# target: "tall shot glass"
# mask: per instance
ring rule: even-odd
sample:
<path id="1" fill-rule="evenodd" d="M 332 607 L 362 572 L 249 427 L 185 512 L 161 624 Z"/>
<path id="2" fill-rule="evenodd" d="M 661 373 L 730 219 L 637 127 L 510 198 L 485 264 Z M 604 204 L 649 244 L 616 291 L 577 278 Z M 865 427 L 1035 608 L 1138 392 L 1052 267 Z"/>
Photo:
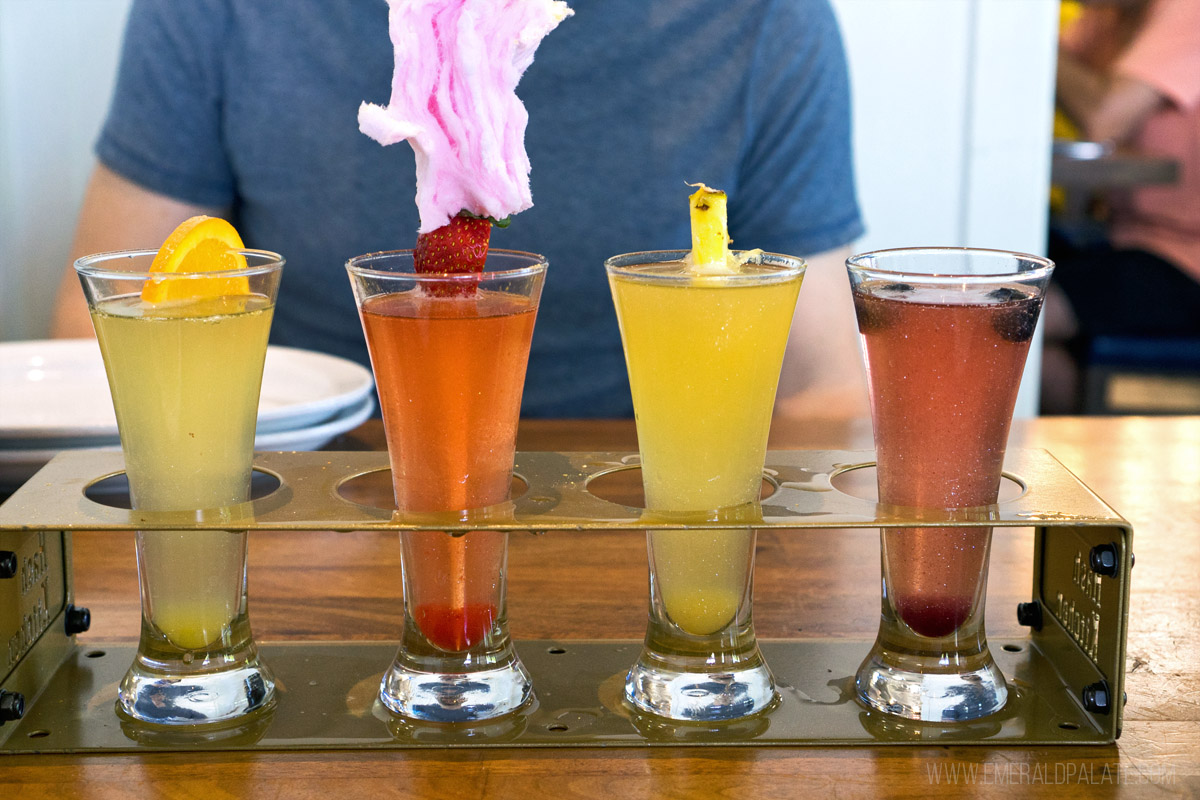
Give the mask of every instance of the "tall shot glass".
<path id="1" fill-rule="evenodd" d="M 989 250 L 933 248 L 882 251 L 854 256 L 847 263 L 867 367 L 877 455 L 879 502 L 916 510 L 985 507 L 997 501 L 1009 429 L 1022 373 L 1053 264 L 1036 256 Z M 988 649 L 984 628 L 984 604 L 991 533 L 988 527 L 887 528 L 881 532 L 882 586 L 881 624 L 875 645 L 856 675 L 858 697 L 870 707 L 913 720 L 943 722 L 970 720 L 999 711 L 1007 700 L 1007 686 Z"/>
<path id="2" fill-rule="evenodd" d="M 411 251 L 376 253 L 350 259 L 347 267 L 362 321 L 381 402 L 397 507 L 405 512 L 464 512 L 505 503 L 510 497 L 518 419 L 530 345 L 547 263 L 540 255 L 492 249 L 482 274 L 416 274 Z M 511 643 L 505 613 L 506 532 L 481 530 L 456 535 L 433 530 L 401 533 L 405 629 L 397 655 L 381 681 L 380 699 L 393 713 L 439 723 L 490 719 L 519 709 L 531 698 L 531 680 Z"/>
<path id="3" fill-rule="evenodd" d="M 753 256 L 738 274 L 695 276 L 682 265 L 687 251 L 660 251 L 617 255 L 606 262 L 627 362 L 635 412 L 647 511 L 710 520 L 753 519 L 762 488 L 764 459 L 775 395 L 794 310 L 805 267 L 800 259 L 770 254 Z M 773 678 L 759 651 L 751 621 L 754 529 L 660 530 L 648 533 L 650 608 L 644 648 L 626 678 L 625 697 L 636 709 L 670 719 L 712 720 L 742 717 L 768 708 L 775 699 Z"/>
<path id="4" fill-rule="evenodd" d="M 75 265 L 84 290 L 110 384 L 134 509 L 155 512 L 198 512 L 224 508 L 249 500 L 257 409 L 267 342 L 283 261 L 277 253 L 241 250 L 247 268 L 220 272 L 149 273 L 155 251 L 103 253 L 79 259 Z M 260 661 L 248 621 L 246 595 L 247 532 L 223 530 L 138 531 L 136 545 L 142 609 L 141 635 L 135 661 L 118 688 L 118 709 L 135 720 L 166 725 L 188 725 L 229 721 L 273 704 L 275 679 Z M 220 519 L 219 509 L 203 516 Z"/>

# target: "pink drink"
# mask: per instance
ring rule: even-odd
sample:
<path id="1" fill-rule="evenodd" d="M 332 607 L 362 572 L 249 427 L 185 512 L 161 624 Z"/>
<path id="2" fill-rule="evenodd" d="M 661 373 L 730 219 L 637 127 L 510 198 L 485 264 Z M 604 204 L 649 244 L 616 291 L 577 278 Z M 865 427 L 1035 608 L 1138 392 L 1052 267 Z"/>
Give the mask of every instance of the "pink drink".
<path id="1" fill-rule="evenodd" d="M 379 392 L 398 508 L 404 512 L 460 512 L 500 505 L 509 497 L 523 383 L 546 262 L 536 254 L 491 249 L 484 273 L 416 273 L 413 251 L 380 252 L 350 259 L 347 268 L 362 320 Z M 493 718 L 517 710 L 532 697 L 532 683 L 513 646 L 504 609 L 507 533 L 481 529 L 453 534 L 426 529 L 401 533 L 405 627 L 397 655 L 381 680 L 380 700 L 387 709 L 403 716 L 438 722 L 463 722 Z M 467 520 L 463 513 L 449 513 L 448 519 Z"/>
<path id="2" fill-rule="evenodd" d="M 518 417 L 537 301 L 490 291 L 470 296 L 431 296 L 419 289 L 370 297 L 361 303 L 361 317 L 375 368 L 392 465 L 398 508 L 410 511 L 436 511 L 480 508 L 507 500 L 510 491 Z M 481 642 L 493 629 L 500 612 L 507 535 L 493 531 L 477 531 L 454 537 L 435 531 L 403 533 L 405 589 L 412 618 L 430 643 L 445 651 L 466 651 Z"/>
<path id="3" fill-rule="evenodd" d="M 996 502 L 1010 423 L 1023 368 L 1040 309 L 1041 294 L 1016 285 L 955 292 L 875 280 L 856 286 L 854 301 L 865 348 L 871 391 L 881 502 L 909 507 L 956 508 L 986 505 Z M 968 618 L 982 589 L 991 531 L 987 528 L 909 528 L 884 531 L 884 561 L 891 604 L 902 621 L 918 635 L 935 638 L 952 634 Z"/>

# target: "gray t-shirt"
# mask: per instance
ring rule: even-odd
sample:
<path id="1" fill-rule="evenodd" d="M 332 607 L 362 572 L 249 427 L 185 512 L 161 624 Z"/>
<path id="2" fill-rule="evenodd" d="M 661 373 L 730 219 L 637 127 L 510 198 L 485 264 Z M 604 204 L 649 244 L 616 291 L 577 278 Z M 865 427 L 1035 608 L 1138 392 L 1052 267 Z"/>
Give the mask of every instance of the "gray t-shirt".
<path id="1" fill-rule="evenodd" d="M 573 0 L 574 15 L 547 36 L 517 89 L 530 114 L 526 137 L 534 207 L 493 233 L 492 246 L 543 253 L 550 262 L 527 376 L 523 413 L 528 416 L 612 417 L 632 415 L 624 359 L 602 261 L 621 252 L 690 247 L 686 182 L 703 182 L 728 192 L 733 245 L 806 256 L 848 243 L 862 232 L 853 183 L 847 74 L 840 37 L 828 0 Z M 154 191 L 188 202 L 227 207 L 248 246 L 281 251 L 287 260 L 272 333 L 274 343 L 315 349 L 369 363 L 344 265 L 355 254 L 412 247 L 418 225 L 413 152 L 404 144 L 383 148 L 356 129 L 359 102 L 387 103 L 393 66 L 386 4 L 380 0 L 134 0 L 115 95 L 96 150 L 105 166 Z"/>

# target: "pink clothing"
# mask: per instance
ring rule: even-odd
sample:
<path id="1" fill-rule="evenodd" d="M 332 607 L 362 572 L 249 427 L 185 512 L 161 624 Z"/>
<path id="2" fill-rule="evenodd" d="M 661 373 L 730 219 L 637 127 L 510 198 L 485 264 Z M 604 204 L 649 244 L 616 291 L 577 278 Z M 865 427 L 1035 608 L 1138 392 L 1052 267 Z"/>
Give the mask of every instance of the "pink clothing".
<path id="1" fill-rule="evenodd" d="M 1091 68 L 1138 80 L 1152 87 L 1167 99 L 1168 104 L 1147 120 L 1131 144 L 1137 152 L 1171 158 L 1179 164 L 1179 178 L 1176 184 L 1138 188 L 1115 200 L 1110 230 L 1113 245 L 1120 248 L 1137 248 L 1151 251 L 1177 265 L 1200 282 L 1200 0 L 1150 0 L 1144 23 L 1126 46 L 1113 8 L 1089 7 L 1063 37 L 1061 48 L 1084 60 Z"/>

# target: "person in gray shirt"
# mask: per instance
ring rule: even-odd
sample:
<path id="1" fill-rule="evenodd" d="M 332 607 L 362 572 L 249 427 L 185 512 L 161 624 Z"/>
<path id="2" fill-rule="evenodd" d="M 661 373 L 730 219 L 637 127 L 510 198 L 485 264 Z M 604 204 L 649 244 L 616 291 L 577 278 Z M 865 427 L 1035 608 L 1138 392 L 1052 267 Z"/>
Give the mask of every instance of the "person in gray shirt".
<path id="1" fill-rule="evenodd" d="M 810 265 L 801 294 L 776 410 L 790 416 L 867 416 L 866 393 L 843 259 L 862 230 L 852 168 L 848 79 L 840 35 L 828 0 L 671 0 L 573 0 L 574 13 L 546 38 L 516 90 L 530 112 L 526 135 L 534 206 L 492 234 L 492 246 L 543 253 L 550 263 L 526 379 L 523 415 L 541 417 L 626 417 L 632 415 L 624 358 L 602 261 L 622 251 L 689 248 L 688 183 L 702 182 L 728 192 L 733 246 L 805 256 Z M 393 66 L 386 4 L 380 0 L 186 0 L 135 0 L 131 9 L 115 95 L 96 147 L 98 160 L 81 213 L 72 254 L 158 245 L 180 220 L 201 213 L 227 217 L 250 246 L 277 251 L 287 258 L 271 342 L 312 349 L 370 363 L 343 265 L 352 255 L 414 246 L 418 226 L 413 158 L 409 147 L 382 148 L 357 130 L 359 102 L 387 102 Z M 77 280 L 69 269 L 56 307 L 55 335 L 92 335 Z"/>

